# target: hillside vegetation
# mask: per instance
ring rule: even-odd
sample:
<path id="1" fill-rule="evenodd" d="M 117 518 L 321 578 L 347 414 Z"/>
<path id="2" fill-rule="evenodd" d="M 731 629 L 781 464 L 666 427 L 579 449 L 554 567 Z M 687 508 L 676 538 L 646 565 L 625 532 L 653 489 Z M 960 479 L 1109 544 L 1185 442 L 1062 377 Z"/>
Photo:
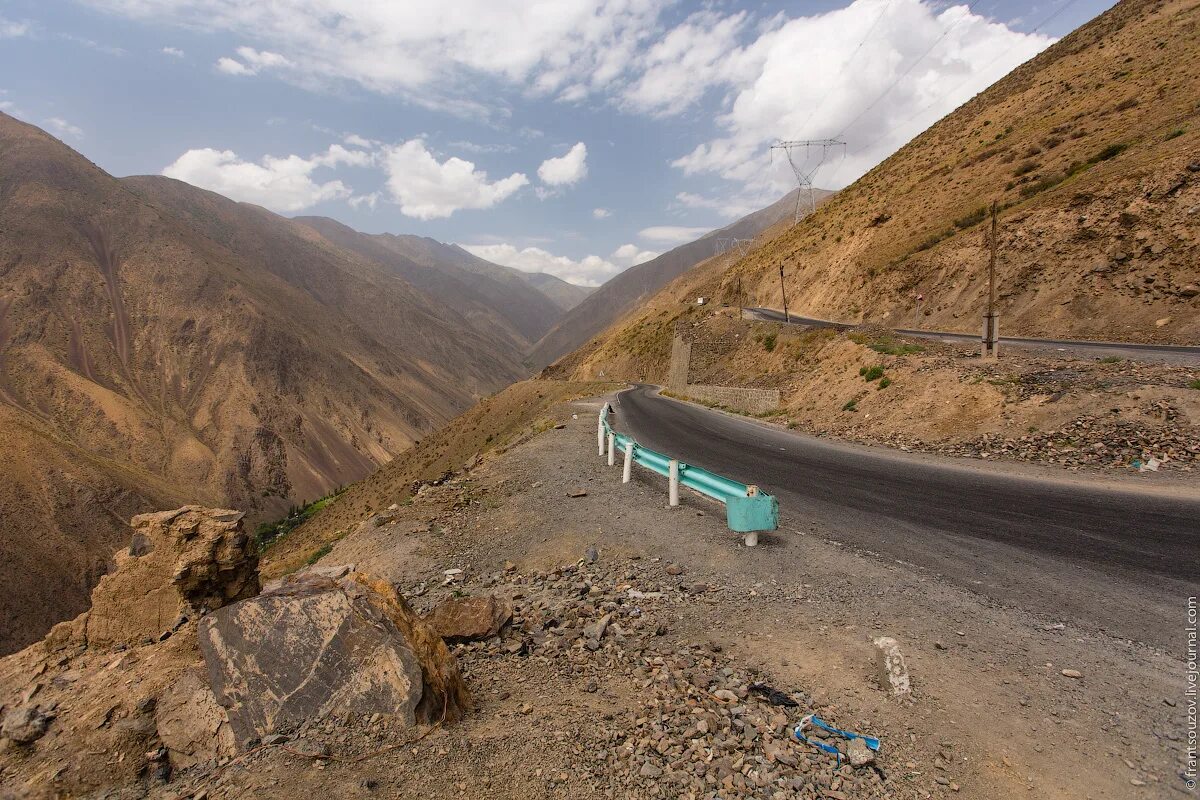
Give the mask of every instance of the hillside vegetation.
<path id="1" fill-rule="evenodd" d="M 1200 103 L 1200 5 L 1193 0 L 1127 0 L 1042 53 L 929 129 L 783 236 L 752 253 L 727 272 L 720 286 L 728 299 L 739 274 L 760 304 L 781 307 L 778 264 L 785 263 L 790 307 L 810 316 L 911 327 L 977 331 L 986 291 L 986 205 L 1001 204 L 998 270 L 1002 332 L 1017 335 L 1183 342 L 1200 337 Z"/>
<path id="2" fill-rule="evenodd" d="M 711 259 L 686 273 L 552 369 L 559 376 L 663 380 L 677 323 L 735 311 L 739 278 L 749 305 L 783 306 L 777 265 L 784 262 L 789 306 L 794 313 L 840 321 L 973 332 L 979 329 L 986 295 L 988 205 L 993 199 L 1002 205 L 997 268 L 1002 334 L 1189 343 L 1200 338 L 1200 108 L 1194 88 L 1200 81 L 1200 3 L 1128 0 L 1059 42 L 932 127 L 857 182 L 828 199 L 814 214 L 740 258 Z M 716 298 L 708 308 L 694 305 L 699 296 Z"/>

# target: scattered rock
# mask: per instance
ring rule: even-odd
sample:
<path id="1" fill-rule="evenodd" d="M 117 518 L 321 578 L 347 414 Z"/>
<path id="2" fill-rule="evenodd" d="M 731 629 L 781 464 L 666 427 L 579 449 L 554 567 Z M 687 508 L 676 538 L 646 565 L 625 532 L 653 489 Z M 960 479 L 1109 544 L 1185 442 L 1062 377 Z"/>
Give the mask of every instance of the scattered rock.
<path id="1" fill-rule="evenodd" d="M 846 747 L 846 755 L 851 765 L 856 768 L 866 766 L 874 763 L 875 759 L 875 754 L 861 738 L 850 739 Z"/>
<path id="2" fill-rule="evenodd" d="M 1081 679 L 1083 676 L 1081 672 L 1077 670 L 1071 669 L 1064 669 L 1060 672 L 1063 676 L 1074 679 Z"/>
<path id="3" fill-rule="evenodd" d="M 574 490 L 568 493 L 568 497 L 573 498 L 580 498 L 588 496 L 587 491 L 579 489 L 581 490 Z"/>
<path id="4" fill-rule="evenodd" d="M 5 712 L 0 727 L 0 735 L 18 744 L 29 744 L 40 738 L 45 734 L 50 723 L 54 718 L 54 714 L 48 710 L 36 705 L 23 705 Z"/>
<path id="5" fill-rule="evenodd" d="M 906 662 L 897 640 L 891 637 L 884 636 L 873 639 L 873 644 L 876 649 L 876 664 L 877 676 L 880 686 L 894 696 L 898 697 L 911 695 L 911 682 Z"/>
<path id="6" fill-rule="evenodd" d="M 425 619 L 446 641 L 450 643 L 483 640 L 496 635 L 512 618 L 512 607 L 508 602 L 490 595 L 464 598 L 450 598 L 439 604 Z"/>

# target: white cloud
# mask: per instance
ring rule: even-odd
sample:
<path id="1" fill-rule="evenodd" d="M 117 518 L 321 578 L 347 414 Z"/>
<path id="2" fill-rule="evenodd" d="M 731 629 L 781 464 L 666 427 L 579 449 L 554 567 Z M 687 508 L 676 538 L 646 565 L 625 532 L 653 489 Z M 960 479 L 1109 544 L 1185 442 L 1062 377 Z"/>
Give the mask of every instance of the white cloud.
<path id="1" fill-rule="evenodd" d="M 264 69 L 283 68 L 292 67 L 291 62 L 285 57 L 277 53 L 266 51 L 260 51 L 250 47 L 242 46 L 236 51 L 241 60 L 228 57 L 220 57 L 216 63 L 217 70 L 227 74 L 239 76 L 250 75 L 256 75 Z"/>
<path id="2" fill-rule="evenodd" d="M 28 23 L 9 20 L 0 16 L 0 39 L 7 38 L 17 38 L 31 34 L 31 27 Z"/>
<path id="3" fill-rule="evenodd" d="M 220 57 L 215 64 L 217 70 L 226 74 L 238 76 L 254 74 L 248 67 L 240 62 L 228 57 Z"/>
<path id="4" fill-rule="evenodd" d="M 740 183 L 754 193 L 780 193 L 796 185 L 784 158 L 775 157 L 773 170 L 764 171 L 762 160 L 769 144 L 778 139 L 818 139 L 845 133 L 848 145 L 844 163 L 842 153 L 825 153 L 830 159 L 816 175 L 818 185 L 837 188 L 870 168 L 927 126 L 1053 42 L 1049 37 L 1019 33 L 970 12 L 965 5 L 946 6 L 925 0 L 856 0 L 850 6 L 823 14 L 787 20 L 769 28 L 753 42 L 727 55 L 727 68 L 710 72 L 714 84 L 727 90 L 728 110 L 718 121 L 725 134 L 701 144 L 673 163 L 687 174 L 710 173 Z M 806 171 L 817 166 L 821 152 L 796 153 Z"/>
<path id="5" fill-rule="evenodd" d="M 586 177 L 588 171 L 586 162 L 587 148 L 583 142 L 578 142 L 565 155 L 545 160 L 540 166 L 537 172 L 539 179 L 544 183 L 553 187 L 560 187 L 572 185 Z"/>
<path id="6" fill-rule="evenodd" d="M 357 209 L 364 207 L 374 210 L 381 196 L 380 192 L 373 192 L 368 194 L 350 197 L 347 201 L 350 206 Z"/>
<path id="7" fill-rule="evenodd" d="M 208 148 L 188 150 L 173 163 L 162 170 L 162 174 L 221 194 L 233 199 L 257 204 L 278 212 L 298 212 L 323 201 L 349 198 L 352 192 L 341 180 L 332 180 L 322 183 L 313 180 L 312 173 L 320 168 L 332 168 L 342 164 L 364 167 L 373 161 L 371 153 L 349 150 L 335 143 L 326 152 L 306 158 L 294 154 L 284 157 L 266 156 L 258 163 L 242 160 L 233 151 Z"/>
<path id="8" fill-rule="evenodd" d="M 654 226 L 639 230 L 639 237 L 651 241 L 669 244 L 680 244 L 692 241 L 709 232 L 712 229 L 701 227 L 667 226 Z"/>
<path id="9" fill-rule="evenodd" d="M 160 50 L 164 54 L 176 58 L 184 58 L 185 54 L 183 50 L 175 47 L 165 46 Z"/>
<path id="10" fill-rule="evenodd" d="M 648 261 L 659 254 L 641 250 L 630 244 L 621 246 L 608 259 L 592 254 L 578 260 L 553 254 L 539 247 L 528 247 L 520 249 L 510 244 L 463 245 L 464 249 L 481 258 L 503 265 L 529 272 L 545 272 L 572 283 L 585 286 L 597 286 L 631 266 Z"/>
<path id="11" fill-rule="evenodd" d="M 615 250 L 611 257 L 615 260 L 624 263 L 628 266 L 637 265 L 656 258 L 660 253 L 655 251 L 643 250 L 632 244 L 625 244 Z"/>
<path id="12" fill-rule="evenodd" d="M 611 216 L 612 212 L 609 210 L 604 208 L 594 208 L 592 214 L 593 218 L 599 220 L 605 219 Z"/>
<path id="13" fill-rule="evenodd" d="M 405 215 L 424 220 L 448 217 L 456 211 L 464 209 L 487 209 L 506 199 L 529 182 L 523 173 L 514 173 L 505 178 L 490 183 L 486 172 L 477 170 L 474 163 L 455 157 L 439 162 L 421 139 L 414 139 L 385 149 L 382 156 L 390 195 Z"/>
<path id="14" fill-rule="evenodd" d="M 609 87 L 621 77 L 654 32 L 660 12 L 669 0 L 559 0 L 547 4 L 518 0 L 409 0 L 389 3 L 370 0 L 276 0 L 267 4 L 238 0 L 87 0 L 91 5 L 130 18 L 230 34 L 287 59 L 278 69 L 280 76 L 306 85 L 350 80 L 372 91 L 402 95 L 430 106 L 468 111 L 484 104 L 471 96 L 482 75 L 522 91 L 545 97 L 577 97 Z M 238 61 L 251 72 L 261 68 L 242 57 Z"/>
<path id="15" fill-rule="evenodd" d="M 66 136 L 77 139 L 82 139 L 84 136 L 84 131 L 77 126 L 60 117 L 52 117 L 45 120 L 46 127 L 54 132 L 61 137 Z"/>

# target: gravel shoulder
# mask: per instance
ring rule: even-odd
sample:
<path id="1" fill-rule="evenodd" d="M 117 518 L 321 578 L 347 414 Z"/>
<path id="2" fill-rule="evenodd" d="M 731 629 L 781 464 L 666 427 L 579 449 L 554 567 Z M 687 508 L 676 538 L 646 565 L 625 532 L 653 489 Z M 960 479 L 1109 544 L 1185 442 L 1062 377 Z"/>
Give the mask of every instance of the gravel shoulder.
<path id="1" fill-rule="evenodd" d="M 1166 651 L 997 604 L 905 562 L 844 546 L 832 531 L 815 532 L 790 525 L 750 550 L 725 528 L 721 507 L 694 496 L 669 510 L 662 479 L 638 471 L 628 486 L 595 453 L 595 417 L 600 399 L 558 405 L 552 412 L 559 425 L 442 482 L 425 486 L 412 500 L 368 521 L 335 545 L 322 564 L 352 563 L 396 582 L 417 607 L 426 609 L 452 594 L 496 593 L 512 597 L 518 618 L 502 639 L 455 647 L 476 700 L 475 714 L 408 747 L 361 763 L 308 762 L 271 750 L 223 773 L 212 796 L 284 797 L 311 791 L 366 797 L 379 790 L 433 797 L 700 797 L 691 779 L 713 774 L 716 797 L 838 797 L 1114 798 L 1182 796 L 1183 662 Z M 834 769 L 829 757 L 786 739 L 786 729 L 812 710 L 837 726 L 881 737 L 880 770 Z M 895 700 L 876 683 L 870 638 L 887 634 L 901 642 L 913 679 L 912 700 Z M 716 685 L 743 692 L 756 679 L 793 695 L 801 705 L 779 709 L 740 695 L 734 706 L 711 699 Z M 623 632 L 605 636 L 593 652 L 577 634 L 610 604 Z M 324 732 L 333 751 L 367 747 L 360 735 L 334 725 Z M 713 714 L 713 733 L 698 734 L 692 721 Z M 778 776 L 789 788 L 755 785 L 762 776 Z M 445 569 L 464 571 L 447 583 Z"/>

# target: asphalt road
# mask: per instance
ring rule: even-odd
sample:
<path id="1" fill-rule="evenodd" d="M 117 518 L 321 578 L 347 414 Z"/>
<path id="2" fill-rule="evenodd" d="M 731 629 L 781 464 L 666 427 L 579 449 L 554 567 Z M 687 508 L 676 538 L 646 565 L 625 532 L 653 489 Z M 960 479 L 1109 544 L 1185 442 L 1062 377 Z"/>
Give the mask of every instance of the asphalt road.
<path id="1" fill-rule="evenodd" d="M 1116 356 L 1131 360 L 1143 360 L 1200 365 L 1200 346 L 1146 344 L 1118 342 L 1026 338 L 1001 336 L 1001 356 L 1005 347 L 1018 347 L 1024 349 L 1045 349 L 1092 357 Z M 907 336 L 957 344 L 979 344 L 980 334 L 972 334 L 911 329 L 895 329 L 896 333 Z M 840 330 L 853 329 L 855 325 L 799 316 L 790 314 L 790 324 L 836 328 Z M 773 309 L 756 307 L 744 309 L 750 317 L 768 321 L 785 322 L 784 312 Z"/>
<path id="2" fill-rule="evenodd" d="M 759 485 L 779 498 L 783 520 L 779 534 L 763 537 L 763 546 L 787 547 L 788 537 L 798 532 L 821 535 L 871 553 L 928 570 L 989 599 L 1126 638 L 1163 647 L 1180 647 L 1186 597 L 1200 594 L 1200 491 L 1153 492 L 1079 480 L 1059 480 L 963 459 L 938 458 L 833 442 L 795 433 L 659 396 L 652 387 L 641 386 L 619 393 L 614 425 L 646 446 L 738 480 Z"/>

